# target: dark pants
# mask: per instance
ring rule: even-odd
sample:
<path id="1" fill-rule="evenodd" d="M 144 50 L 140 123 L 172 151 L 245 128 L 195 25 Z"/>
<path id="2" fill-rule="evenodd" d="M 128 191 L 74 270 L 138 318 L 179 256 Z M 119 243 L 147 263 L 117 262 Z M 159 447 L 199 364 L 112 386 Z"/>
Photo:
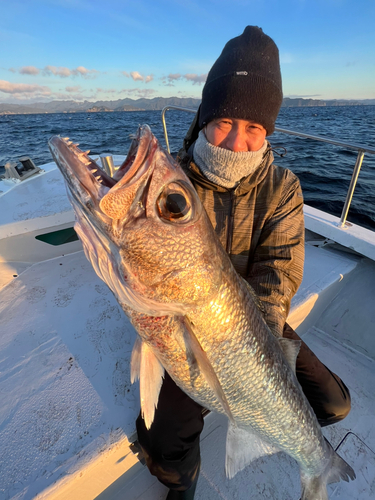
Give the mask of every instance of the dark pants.
<path id="1" fill-rule="evenodd" d="M 143 419 L 140 415 L 136 422 L 139 442 L 144 452 L 147 465 L 151 473 L 170 489 L 181 491 L 187 490 L 193 483 L 199 473 L 200 461 L 200 453 L 199 440 L 203 427 L 202 407 L 189 398 L 184 392 L 180 390 L 167 373 L 161 389 L 154 421 L 150 429 L 146 429 Z M 321 426 L 331 425 L 345 418 L 351 407 L 349 391 L 340 378 L 323 365 L 302 340 L 301 348 L 297 357 L 296 372 L 300 384 L 316 415 Z M 299 336 L 286 324 L 282 335 L 286 338 L 300 340 Z"/>

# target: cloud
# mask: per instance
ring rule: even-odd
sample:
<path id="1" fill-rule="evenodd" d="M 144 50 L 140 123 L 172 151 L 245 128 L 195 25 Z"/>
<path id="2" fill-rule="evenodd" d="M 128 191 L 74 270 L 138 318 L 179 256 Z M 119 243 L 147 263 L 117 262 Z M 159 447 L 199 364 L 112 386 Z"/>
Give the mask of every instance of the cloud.
<path id="1" fill-rule="evenodd" d="M 47 87 L 38 85 L 34 85 L 17 83 L 12 83 L 4 80 L 0 80 L 0 92 L 12 94 L 18 94 L 51 95 L 51 90 Z"/>
<path id="2" fill-rule="evenodd" d="M 187 81 L 192 81 L 194 85 L 196 84 L 200 85 L 205 82 L 207 78 L 207 74 L 200 74 L 202 75 L 194 74 L 185 74 L 184 77 Z"/>
<path id="3" fill-rule="evenodd" d="M 40 70 L 34 66 L 24 66 L 26 67 L 22 67 L 19 71 L 20 74 L 35 75 L 39 74 Z"/>
<path id="4" fill-rule="evenodd" d="M 189 82 L 192 82 L 194 86 L 195 84 L 200 85 L 205 82 L 207 78 L 207 74 L 199 74 L 201 75 L 188 73 L 183 75 L 179 73 L 174 74 L 170 73 L 167 77 L 162 77 L 161 79 L 164 86 L 168 86 L 169 87 L 174 86 L 174 82 L 178 81 L 179 80 L 184 79 Z"/>
<path id="5" fill-rule="evenodd" d="M 135 95 L 135 96 L 140 98 L 143 97 L 149 97 L 157 93 L 156 92 L 154 89 L 147 89 L 133 88 L 131 89 L 123 89 L 118 93 L 125 93 L 131 95 Z"/>
<path id="6" fill-rule="evenodd" d="M 308 98 L 317 97 L 321 97 L 321 94 L 314 94 L 302 95 L 290 94 L 288 95 L 284 95 L 285 98 Z"/>
<path id="7" fill-rule="evenodd" d="M 140 73 L 137 71 L 133 71 L 129 73 L 125 71 L 120 72 L 126 77 L 128 78 L 132 78 L 135 81 L 142 81 L 146 83 L 146 84 L 152 81 L 153 81 L 154 78 L 152 74 L 145 76 Z"/>
<path id="8" fill-rule="evenodd" d="M 63 78 L 69 77 L 72 74 L 70 69 L 65 67 L 57 67 L 49 65 L 44 68 L 43 73 L 44 75 L 49 76 L 53 75 L 62 77 Z"/>
<path id="9" fill-rule="evenodd" d="M 52 98 L 54 99 L 63 100 L 68 100 L 66 99 L 81 101 L 86 100 L 90 101 L 95 99 L 95 94 L 89 95 L 91 94 L 83 94 L 84 90 L 82 90 L 76 93 L 71 93 L 67 94 L 63 92 L 56 92 L 52 94 Z"/>
<path id="10" fill-rule="evenodd" d="M 168 78 L 169 81 L 177 80 L 181 78 L 182 75 L 178 73 L 176 74 L 169 74 L 167 78 Z"/>
<path id="11" fill-rule="evenodd" d="M 166 86 L 174 86 L 174 82 L 182 78 L 182 76 L 180 73 L 172 74 L 170 73 L 167 77 L 163 77 L 162 80 L 163 84 Z"/>
<path id="12" fill-rule="evenodd" d="M 132 89 L 123 89 L 119 92 L 122 93 L 127 93 L 131 94 L 139 91 L 139 89 L 138 88 L 134 88 Z"/>
<path id="13" fill-rule="evenodd" d="M 138 96 L 141 97 L 149 97 L 155 94 L 157 92 L 153 89 L 139 89 Z"/>
<path id="14" fill-rule="evenodd" d="M 66 91 L 70 93 L 81 92 L 82 87 L 79 85 L 77 86 L 67 86 L 65 89 Z"/>
<path id="15" fill-rule="evenodd" d="M 89 70 L 83 66 L 78 66 L 77 68 L 71 69 L 64 67 L 57 67 L 52 65 L 48 65 L 41 69 L 34 66 L 26 66 L 19 68 L 8 68 L 13 73 L 18 73 L 28 75 L 37 75 L 41 73 L 45 76 L 58 76 L 62 78 L 65 78 L 73 76 L 81 76 L 86 79 L 95 78 L 101 72 L 94 69 Z"/>
<path id="16" fill-rule="evenodd" d="M 136 71 L 132 71 L 134 72 L 130 72 L 130 74 L 131 78 L 135 81 L 143 81 L 144 79 L 144 77 L 138 72 Z"/>
<path id="17" fill-rule="evenodd" d="M 89 70 L 82 66 L 80 66 L 75 69 L 71 70 L 73 75 L 77 75 L 79 74 L 85 78 L 91 78 L 97 76 L 100 72 L 94 69 L 90 70 Z"/>
<path id="18" fill-rule="evenodd" d="M 50 75 L 58 76 L 62 78 L 66 78 L 72 76 L 81 76 L 86 79 L 91 78 L 95 78 L 100 72 L 94 69 L 89 70 L 82 66 L 78 66 L 78 67 L 74 69 L 70 69 L 66 67 L 59 67 L 48 65 L 42 70 L 45 76 L 52 76 Z"/>

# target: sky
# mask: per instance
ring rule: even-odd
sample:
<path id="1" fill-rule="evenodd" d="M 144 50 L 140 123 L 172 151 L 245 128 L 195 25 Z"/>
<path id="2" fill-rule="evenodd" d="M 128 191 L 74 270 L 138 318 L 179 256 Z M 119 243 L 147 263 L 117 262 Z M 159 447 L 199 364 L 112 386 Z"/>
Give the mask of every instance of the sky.
<path id="1" fill-rule="evenodd" d="M 279 47 L 284 97 L 297 97 L 319 99 L 375 99 L 375 0 L 58 0 L 0 0 L 0 103 L 26 103 L 57 100 L 114 100 L 126 98 L 183 97 L 200 98 L 207 73 L 228 40 L 241 34 L 247 25 L 257 25 L 272 38 Z"/>

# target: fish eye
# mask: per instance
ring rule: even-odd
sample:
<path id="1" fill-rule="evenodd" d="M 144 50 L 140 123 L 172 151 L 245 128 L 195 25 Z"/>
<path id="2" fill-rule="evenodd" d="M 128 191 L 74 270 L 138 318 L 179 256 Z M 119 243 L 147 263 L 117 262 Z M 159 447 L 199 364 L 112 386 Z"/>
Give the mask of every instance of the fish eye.
<path id="1" fill-rule="evenodd" d="M 193 213 L 191 191 L 187 187 L 179 183 L 171 183 L 164 188 L 157 200 L 157 210 L 161 219 L 171 222 L 186 222 L 192 219 Z"/>
<path id="2" fill-rule="evenodd" d="M 181 194 L 177 193 L 171 193 L 166 196 L 165 203 L 166 208 L 175 218 L 179 218 L 184 216 L 186 212 L 187 202 L 185 198 Z"/>

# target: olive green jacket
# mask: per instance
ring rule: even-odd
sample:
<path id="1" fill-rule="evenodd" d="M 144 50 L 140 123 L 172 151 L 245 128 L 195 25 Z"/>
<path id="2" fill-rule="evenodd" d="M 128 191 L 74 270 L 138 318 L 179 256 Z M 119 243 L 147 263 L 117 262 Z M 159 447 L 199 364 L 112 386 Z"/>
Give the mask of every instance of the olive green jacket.
<path id="1" fill-rule="evenodd" d="M 249 282 L 261 300 L 266 321 L 275 335 L 281 335 L 290 307 L 291 300 L 302 280 L 304 257 L 304 233 L 303 196 L 298 178 L 290 170 L 273 165 L 273 154 L 269 145 L 264 155 L 262 163 L 256 171 L 246 178 L 234 189 L 226 189 L 207 180 L 192 159 L 192 146 L 187 153 L 183 148 L 178 155 L 178 160 L 195 187 L 222 245 L 226 249 L 237 272 Z"/>

